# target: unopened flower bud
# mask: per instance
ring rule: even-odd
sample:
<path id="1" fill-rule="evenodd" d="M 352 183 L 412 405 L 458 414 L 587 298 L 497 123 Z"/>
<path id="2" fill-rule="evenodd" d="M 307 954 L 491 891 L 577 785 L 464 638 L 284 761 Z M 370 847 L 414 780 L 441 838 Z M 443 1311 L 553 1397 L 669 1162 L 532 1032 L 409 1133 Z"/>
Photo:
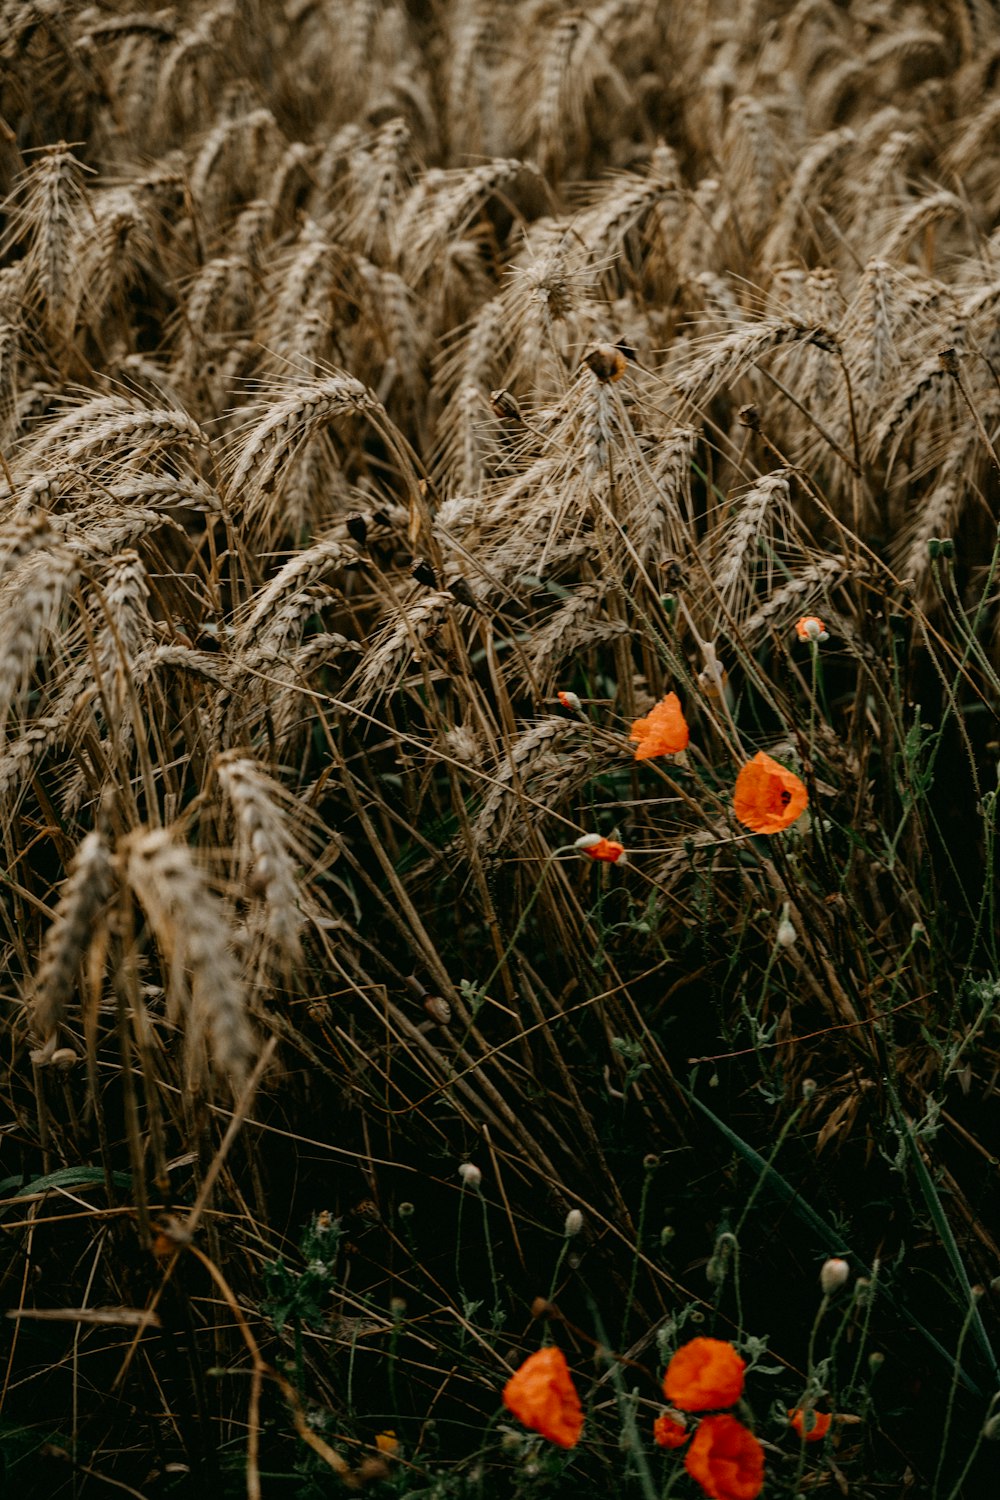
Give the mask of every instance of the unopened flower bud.
<path id="1" fill-rule="evenodd" d="M 850 1275 L 850 1267 L 845 1260 L 838 1258 L 829 1258 L 823 1264 L 820 1274 L 820 1282 L 822 1291 L 825 1296 L 830 1296 L 846 1283 Z"/>
<path id="2" fill-rule="evenodd" d="M 572 712 L 580 712 L 582 708 L 581 700 L 575 692 L 559 690 L 557 693 L 558 700 L 565 709 Z"/>
<path id="3" fill-rule="evenodd" d="M 583 1217 L 582 1213 L 579 1209 L 573 1208 L 567 1214 L 564 1226 L 564 1233 L 567 1238 L 577 1235 L 581 1230 L 583 1226 Z"/>
<path id="4" fill-rule="evenodd" d="M 815 1095 L 817 1089 L 817 1085 L 815 1080 L 811 1078 L 802 1079 L 801 1090 L 803 1100 L 808 1101 Z"/>
<path id="5" fill-rule="evenodd" d="M 790 948 L 796 943 L 798 934 L 789 916 L 789 903 L 784 903 L 776 934 L 776 941 L 779 947 Z"/>
<path id="6" fill-rule="evenodd" d="M 482 1176 L 480 1169 L 471 1162 L 466 1162 L 459 1165 L 458 1172 L 464 1186 L 474 1190 L 481 1186 Z"/>
<path id="7" fill-rule="evenodd" d="M 819 617 L 810 615 L 800 618 L 795 625 L 796 634 L 800 640 L 806 640 L 821 643 L 829 639 L 829 634 L 823 621 Z"/>

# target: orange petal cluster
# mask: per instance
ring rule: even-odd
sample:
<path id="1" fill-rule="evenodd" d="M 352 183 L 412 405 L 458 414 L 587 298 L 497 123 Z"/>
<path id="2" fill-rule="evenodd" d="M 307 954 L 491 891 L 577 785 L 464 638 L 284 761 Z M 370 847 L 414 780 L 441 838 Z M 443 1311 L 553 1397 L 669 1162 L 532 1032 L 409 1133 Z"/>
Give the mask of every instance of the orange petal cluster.
<path id="1" fill-rule="evenodd" d="M 807 791 L 801 779 L 767 754 L 761 751 L 739 771 L 734 790 L 734 813 L 739 822 L 757 834 L 774 834 L 788 827 L 798 819 L 809 803 Z"/>
<path id="2" fill-rule="evenodd" d="M 503 1403 L 522 1424 L 563 1448 L 571 1448 L 578 1442 L 583 1426 L 583 1411 L 565 1357 L 560 1349 L 551 1346 L 539 1350 L 528 1357 L 508 1381 L 503 1391 Z"/>
<path id="3" fill-rule="evenodd" d="M 633 722 L 630 731 L 630 739 L 638 742 L 634 755 L 637 761 L 680 752 L 685 749 L 689 741 L 689 728 L 682 712 L 677 694 L 671 691 L 646 716 Z"/>
<path id="4" fill-rule="evenodd" d="M 624 846 L 618 842 L 601 836 L 596 841 L 583 845 L 578 845 L 588 856 L 595 860 L 612 863 L 618 862 L 625 853 Z"/>
<path id="5" fill-rule="evenodd" d="M 684 1412 L 699 1412 L 733 1404 L 739 1400 L 743 1390 L 745 1363 L 730 1343 L 707 1337 L 697 1337 L 679 1348 L 670 1361 L 665 1374 L 663 1386 L 667 1399 Z"/>
<path id="6" fill-rule="evenodd" d="M 802 616 L 795 624 L 795 630 L 799 640 L 811 640 L 819 642 L 823 642 L 829 639 L 829 634 L 822 619 L 816 616 Z"/>
<path id="7" fill-rule="evenodd" d="M 764 1454 L 761 1445 L 754 1435 L 736 1419 L 726 1413 L 703 1417 L 685 1457 L 685 1468 L 712 1500 L 755 1500 L 764 1486 Z"/>
<path id="8" fill-rule="evenodd" d="M 789 1422 L 792 1428 L 804 1442 L 820 1442 L 826 1435 L 831 1425 L 832 1415 L 812 1410 L 807 1411 L 801 1408 L 796 1408 L 788 1411 Z"/>
<path id="9" fill-rule="evenodd" d="M 654 1441 L 657 1446 L 672 1449 L 682 1446 L 688 1439 L 690 1434 L 687 1428 L 668 1413 L 663 1413 L 654 1421 L 653 1433 Z"/>

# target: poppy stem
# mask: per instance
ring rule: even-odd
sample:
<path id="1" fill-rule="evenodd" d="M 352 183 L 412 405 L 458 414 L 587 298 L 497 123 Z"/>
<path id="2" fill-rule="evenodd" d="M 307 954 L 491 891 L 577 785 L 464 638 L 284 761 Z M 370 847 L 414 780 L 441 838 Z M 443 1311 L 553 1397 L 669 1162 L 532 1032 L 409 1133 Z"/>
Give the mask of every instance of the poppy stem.
<path id="1" fill-rule="evenodd" d="M 627 1443 L 627 1451 L 634 1460 L 644 1500 L 659 1500 L 635 1417 L 635 1400 L 625 1389 L 621 1367 L 617 1358 L 611 1351 L 597 1306 L 588 1289 L 586 1299 L 612 1384 L 613 1384 Z"/>

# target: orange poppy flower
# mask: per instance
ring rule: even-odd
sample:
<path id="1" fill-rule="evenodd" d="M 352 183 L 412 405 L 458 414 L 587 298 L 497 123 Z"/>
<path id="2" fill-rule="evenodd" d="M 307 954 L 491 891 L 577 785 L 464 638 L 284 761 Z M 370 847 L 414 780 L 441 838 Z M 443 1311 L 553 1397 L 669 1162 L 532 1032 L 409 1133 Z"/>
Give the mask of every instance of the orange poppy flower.
<path id="1" fill-rule="evenodd" d="M 824 642 L 829 639 L 829 634 L 823 621 L 818 616 L 803 616 L 795 623 L 795 631 L 800 640 L 808 640 L 820 642 Z"/>
<path id="2" fill-rule="evenodd" d="M 625 847 L 618 842 L 593 834 L 583 836 L 575 842 L 575 847 L 595 860 L 612 863 L 620 862 L 625 856 Z"/>
<path id="3" fill-rule="evenodd" d="M 712 1500 L 755 1500 L 763 1488 L 764 1476 L 764 1454 L 761 1445 L 752 1433 L 728 1413 L 705 1417 L 700 1423 L 685 1457 L 685 1468 Z"/>
<path id="4" fill-rule="evenodd" d="M 671 691 L 646 716 L 633 722 L 630 731 L 630 739 L 638 742 L 634 755 L 636 760 L 643 760 L 667 754 L 675 754 L 685 749 L 689 741 L 689 729 L 681 709 L 677 694 Z"/>
<path id="5" fill-rule="evenodd" d="M 742 1394 L 744 1380 L 745 1362 L 730 1343 L 707 1337 L 697 1337 L 679 1348 L 670 1361 L 664 1377 L 663 1388 L 667 1399 L 683 1411 L 697 1412 L 734 1404 Z"/>
<path id="6" fill-rule="evenodd" d="M 672 1449 L 682 1446 L 688 1439 L 690 1434 L 685 1426 L 668 1413 L 664 1412 L 656 1419 L 653 1429 L 654 1442 L 661 1447 Z"/>
<path id="7" fill-rule="evenodd" d="M 565 1357 L 559 1348 L 551 1346 L 537 1351 L 527 1358 L 506 1384 L 503 1391 L 503 1403 L 521 1423 L 561 1447 L 572 1448 L 579 1440 L 584 1420 L 581 1405 Z"/>
<path id="8" fill-rule="evenodd" d="M 800 778 L 764 752 L 759 753 L 739 771 L 734 790 L 734 810 L 737 820 L 757 834 L 774 834 L 788 827 L 798 819 L 809 803 L 807 790 Z"/>
<path id="9" fill-rule="evenodd" d="M 823 1413 L 810 1409 L 796 1408 L 788 1411 L 789 1422 L 793 1429 L 804 1442 L 812 1442 L 821 1441 L 826 1435 L 831 1425 L 832 1417 L 830 1413 Z"/>

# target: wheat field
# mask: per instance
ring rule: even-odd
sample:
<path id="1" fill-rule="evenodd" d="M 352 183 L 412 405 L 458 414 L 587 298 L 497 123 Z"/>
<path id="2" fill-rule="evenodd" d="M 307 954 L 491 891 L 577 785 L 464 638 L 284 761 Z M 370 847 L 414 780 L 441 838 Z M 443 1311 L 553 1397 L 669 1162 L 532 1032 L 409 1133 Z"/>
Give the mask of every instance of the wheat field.
<path id="1" fill-rule="evenodd" d="M 763 1495 L 968 1500 L 995 1495 L 1000 1427 L 1000 962 L 996 855 L 1000 707 L 1000 10 L 989 0 L 686 0 L 222 0 L 134 10 L 126 0 L 2 0 L 0 19 L 0 789 L 4 901 L 0 948 L 0 1485 L 21 1496 L 328 1496 L 362 1488 L 385 1500 L 559 1500 L 599 1484 L 645 1500 L 754 1500 L 761 1484 L 663 1449 L 663 1370 L 686 1340 L 725 1341 L 747 1366 L 738 1418 L 763 1451 Z M 504 1387 L 528 1355 L 553 1343 L 565 1353 L 586 1420 L 572 1445 L 518 1420 Z M 736 779 L 760 751 L 788 773 L 809 806 L 789 827 L 756 833 L 741 818 Z M 691 732 L 685 748 L 648 754 L 636 728 L 671 694 Z"/>

